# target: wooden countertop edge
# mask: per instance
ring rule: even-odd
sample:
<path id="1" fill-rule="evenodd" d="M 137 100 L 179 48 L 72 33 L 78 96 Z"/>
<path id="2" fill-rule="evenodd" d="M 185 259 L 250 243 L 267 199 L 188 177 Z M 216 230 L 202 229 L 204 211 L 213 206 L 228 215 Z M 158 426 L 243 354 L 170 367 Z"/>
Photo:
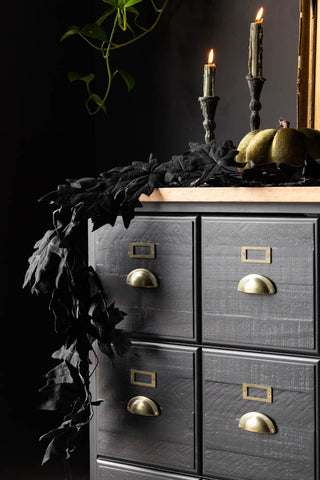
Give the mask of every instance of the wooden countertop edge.
<path id="1" fill-rule="evenodd" d="M 190 188 L 186 187 L 172 188 L 156 188 L 150 196 L 141 195 L 139 199 L 142 202 L 255 202 L 259 203 L 263 202 L 276 203 L 320 203 L 320 187 L 314 187 L 198 187 Z"/>

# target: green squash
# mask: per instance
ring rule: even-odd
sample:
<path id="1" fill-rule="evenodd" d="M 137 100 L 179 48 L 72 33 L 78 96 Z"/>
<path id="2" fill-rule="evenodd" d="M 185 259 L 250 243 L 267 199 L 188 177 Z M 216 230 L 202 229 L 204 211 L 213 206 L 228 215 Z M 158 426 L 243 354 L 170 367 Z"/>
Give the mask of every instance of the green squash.
<path id="1" fill-rule="evenodd" d="M 238 147 L 239 152 L 235 160 L 240 163 L 246 163 L 246 166 L 240 169 L 250 168 L 249 160 L 251 160 L 257 165 L 274 162 L 278 165 L 284 163 L 294 166 L 303 165 L 307 153 L 314 159 L 320 159 L 320 131 L 307 128 L 301 129 L 285 128 L 273 129 L 255 130 L 248 133 L 241 141 Z"/>

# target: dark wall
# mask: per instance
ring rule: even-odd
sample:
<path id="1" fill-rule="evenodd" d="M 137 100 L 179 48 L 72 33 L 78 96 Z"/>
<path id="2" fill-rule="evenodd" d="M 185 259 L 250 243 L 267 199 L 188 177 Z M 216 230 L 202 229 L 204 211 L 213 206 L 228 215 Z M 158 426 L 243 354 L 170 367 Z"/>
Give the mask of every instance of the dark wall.
<path id="1" fill-rule="evenodd" d="M 76 55 L 71 49 L 71 43 L 59 46 L 59 38 L 67 26 L 87 20 L 91 8 L 88 0 L 55 0 L 49 3 L 38 0 L 31 2 L 5 0 L 0 6 L 1 24 L 1 127 L 0 131 L 1 159 L 1 201 L 2 221 L 1 244 L 1 345 L 0 380 L 1 432 L 0 479 L 13 480 L 63 479 L 63 469 L 61 464 L 40 467 L 44 446 L 38 443 L 39 436 L 58 424 L 51 414 L 41 413 L 36 408 L 39 402 L 38 389 L 44 382 L 41 377 L 53 364 L 49 356 L 59 343 L 53 331 L 52 320 L 47 310 L 47 300 L 31 297 L 30 293 L 21 289 L 28 258 L 31 254 L 33 245 L 51 225 L 51 215 L 48 205 L 37 205 L 38 198 L 68 178 L 95 174 L 95 157 L 93 135 L 93 122 L 84 111 L 77 89 L 70 87 L 66 76 L 68 71 L 76 68 L 80 63 L 85 68 L 90 67 L 90 56 L 85 48 Z M 87 457 L 87 443 L 83 442 L 84 453 L 83 458 Z M 74 476 L 81 479 L 87 478 L 85 473 Z M 86 472 L 86 459 L 80 470 Z"/>
<path id="2" fill-rule="evenodd" d="M 124 63 L 137 80 L 137 86 L 119 107 L 118 101 L 110 105 L 110 118 L 103 122 L 100 117 L 97 128 L 97 167 L 99 171 L 106 169 L 110 164 L 127 162 L 131 159 L 147 160 L 149 153 L 154 152 L 161 161 L 166 161 L 174 154 L 182 153 L 187 150 L 189 141 L 204 142 L 204 133 L 198 97 L 202 95 L 203 65 L 207 60 L 209 48 L 214 48 L 216 57 L 216 95 L 220 97 L 216 115 L 216 138 L 219 143 L 229 137 L 236 145 L 249 130 L 249 94 L 246 80 L 248 57 L 249 28 L 260 6 L 264 5 L 264 75 L 266 79 L 261 96 L 262 105 L 261 118 L 261 128 L 276 128 L 280 115 L 291 121 L 291 127 L 296 125 L 296 85 L 298 34 L 298 0 L 196 0 L 172 0 L 159 27 L 149 38 L 123 50 L 117 61 Z M 118 147 L 109 156 L 105 148 L 111 139 Z"/>
<path id="3" fill-rule="evenodd" d="M 49 356 L 60 343 L 53 332 L 52 319 L 47 311 L 47 300 L 33 297 L 21 289 L 24 274 L 33 245 L 51 225 L 49 206 L 37 204 L 37 199 L 67 178 L 90 176 L 119 164 L 129 163 L 133 160 L 147 160 L 150 152 L 156 153 L 161 161 L 186 150 L 190 140 L 202 142 L 204 135 L 198 98 L 202 93 L 203 64 L 211 47 L 216 49 L 217 77 L 217 93 L 220 97 L 216 118 L 218 142 L 229 137 L 237 143 L 248 130 L 248 94 L 246 82 L 249 26 L 260 4 L 255 0 L 172 0 L 157 30 L 149 37 L 117 54 L 115 62 L 136 76 L 137 86 L 129 96 L 122 82 L 116 83 L 106 117 L 100 114 L 94 119 L 88 116 L 83 106 L 83 90 L 78 86 L 69 84 L 66 77 L 68 71 L 91 71 L 92 56 L 88 50 L 73 38 L 59 45 L 59 37 L 69 25 L 84 24 L 90 19 L 93 0 L 63 0 L 26 2 L 5 0 L 1 3 L 1 122 L 0 138 L 2 165 L 1 201 L 3 224 L 1 239 L 1 307 L 2 343 L 0 363 L 0 401 L 2 420 L 0 475 L 2 480 L 60 480 L 64 477 L 60 463 L 39 467 L 44 446 L 38 444 L 38 436 L 58 424 L 53 414 L 40 413 L 36 408 L 39 398 L 37 390 L 42 383 L 41 377 L 52 364 Z M 262 95 L 262 127 L 274 127 L 280 114 L 294 120 L 297 25 L 293 26 L 298 12 L 298 0 L 265 0 L 265 76 L 267 80 Z M 87 439 L 85 434 L 72 461 L 75 480 L 88 480 Z M 227 5 L 231 8 L 227 20 L 221 20 L 220 15 Z M 278 19 L 274 27 L 270 26 L 270 17 Z M 233 33 L 226 33 L 230 26 Z"/>

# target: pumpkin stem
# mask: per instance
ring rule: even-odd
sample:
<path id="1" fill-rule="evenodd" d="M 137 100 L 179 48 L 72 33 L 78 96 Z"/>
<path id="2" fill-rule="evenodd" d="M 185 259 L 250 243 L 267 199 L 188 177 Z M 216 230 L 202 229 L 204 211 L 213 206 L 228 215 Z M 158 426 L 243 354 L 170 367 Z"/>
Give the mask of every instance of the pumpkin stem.
<path id="1" fill-rule="evenodd" d="M 291 123 L 287 120 L 281 117 L 279 119 L 279 127 L 282 128 L 289 128 L 290 124 Z"/>

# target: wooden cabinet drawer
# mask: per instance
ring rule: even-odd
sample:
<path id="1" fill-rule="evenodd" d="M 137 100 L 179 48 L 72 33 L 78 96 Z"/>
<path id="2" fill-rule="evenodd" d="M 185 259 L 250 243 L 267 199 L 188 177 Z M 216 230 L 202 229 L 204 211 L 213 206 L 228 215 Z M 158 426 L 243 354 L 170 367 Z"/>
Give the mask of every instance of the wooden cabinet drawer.
<path id="1" fill-rule="evenodd" d="M 126 331 L 139 337 L 149 337 L 180 339 L 191 341 L 195 339 L 194 284 L 195 222 L 195 217 L 136 217 L 132 222 L 129 229 L 125 229 L 120 218 L 114 227 L 106 226 L 99 229 L 91 236 L 90 261 L 99 275 L 111 301 L 115 301 L 117 306 L 128 314 L 122 325 Z M 127 275 L 135 269 L 146 269 L 153 273 L 158 280 L 159 286 L 155 288 L 132 287 L 126 283 Z"/>
<path id="2" fill-rule="evenodd" d="M 204 402 L 204 446 L 203 451 L 204 475 L 243 480 L 313 480 L 317 478 L 315 452 L 318 436 L 315 431 L 316 419 L 318 415 L 317 394 L 318 360 L 271 355 L 238 353 L 204 349 L 204 362 L 203 394 Z M 265 415 L 273 421 L 276 433 L 259 433 L 252 431 L 257 423 L 262 427 L 266 425 L 264 417 L 259 420 L 257 413 Z M 249 430 L 238 427 L 241 417 L 243 426 Z"/>
<path id="3" fill-rule="evenodd" d="M 101 356 L 97 376 L 97 397 L 104 400 L 97 410 L 97 454 L 107 457 L 189 472 L 197 471 L 196 435 L 197 430 L 196 405 L 196 390 L 195 375 L 197 359 L 197 348 L 165 346 L 151 344 L 135 344 L 123 359 L 116 358 L 114 367 L 108 359 Z M 144 398 L 152 400 L 160 411 L 158 416 L 144 416 L 138 413 L 150 412 L 150 405 Z M 136 399 L 131 403 L 134 414 L 128 411 L 128 404 L 131 399 Z M 140 400 L 135 397 L 145 397 Z"/>
<path id="4" fill-rule="evenodd" d="M 101 461 L 99 460 L 97 464 L 97 480 L 166 480 L 200 480 L 196 477 L 190 477 L 182 475 L 177 475 L 172 473 L 168 473 L 156 471 L 138 467 L 126 465 L 122 465 L 112 462 Z"/>
<path id="5" fill-rule="evenodd" d="M 317 254 L 316 247 L 318 220 L 309 218 L 236 218 L 230 219 L 204 218 L 202 226 L 202 297 L 203 319 L 203 341 L 210 343 L 311 351 L 317 349 L 315 338 L 315 325 L 317 296 L 315 292 L 316 284 L 315 277 L 317 268 L 315 260 Z M 274 284 L 276 293 L 270 295 L 238 292 L 239 281 L 245 276 L 259 274 Z"/>

